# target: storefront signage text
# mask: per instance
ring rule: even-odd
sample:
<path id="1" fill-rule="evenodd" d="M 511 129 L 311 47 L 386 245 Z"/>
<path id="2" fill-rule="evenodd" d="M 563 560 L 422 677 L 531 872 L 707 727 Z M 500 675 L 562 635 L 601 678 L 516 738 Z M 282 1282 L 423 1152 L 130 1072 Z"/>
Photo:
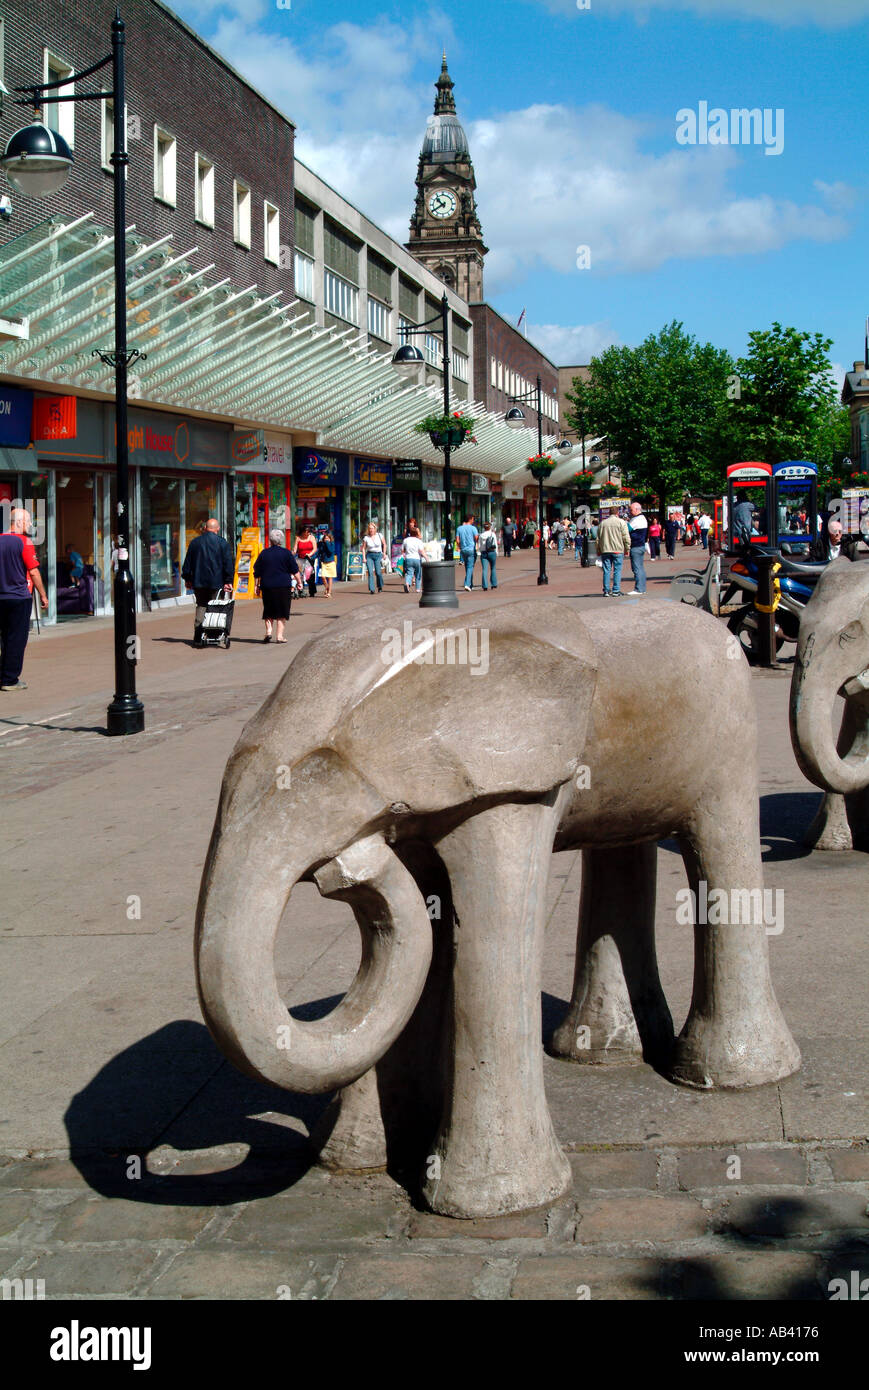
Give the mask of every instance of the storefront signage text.
<path id="1" fill-rule="evenodd" d="M 33 441 L 58 440 L 71 440 L 77 437 L 77 398 L 73 396 L 61 396 L 41 397 L 34 398 L 33 409 Z"/>
<path id="2" fill-rule="evenodd" d="M 392 468 L 390 464 L 356 458 L 354 462 L 354 485 L 361 486 L 391 487 L 392 477 Z"/>
<path id="3" fill-rule="evenodd" d="M 294 472 L 299 482 L 310 483 L 316 482 L 325 483 L 331 486 L 347 486 L 349 482 L 349 460 L 345 454 L 331 454 L 299 448 L 294 451 Z"/>
<path id="4" fill-rule="evenodd" d="M 0 444 L 12 447 L 25 448 L 31 443 L 31 425 L 33 409 L 33 395 L 31 391 L 7 387 L 0 387 Z"/>

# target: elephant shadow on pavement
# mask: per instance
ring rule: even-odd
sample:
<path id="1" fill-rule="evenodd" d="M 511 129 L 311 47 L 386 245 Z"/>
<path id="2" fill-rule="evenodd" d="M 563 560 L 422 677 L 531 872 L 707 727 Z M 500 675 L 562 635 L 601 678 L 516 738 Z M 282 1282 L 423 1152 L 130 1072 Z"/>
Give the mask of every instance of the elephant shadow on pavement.
<path id="1" fill-rule="evenodd" d="M 160 1028 L 115 1055 L 71 1101 L 64 1116 L 72 1161 L 93 1190 L 104 1196 L 160 1205 L 226 1205 L 275 1194 L 295 1184 L 316 1161 L 306 1136 L 330 1101 L 328 1095 L 302 1095 L 282 1091 L 244 1076 L 223 1058 L 203 1024 L 179 1019 Z M 339 995 L 292 1008 L 293 1016 L 309 1020 L 324 1016 L 340 1001 Z"/>

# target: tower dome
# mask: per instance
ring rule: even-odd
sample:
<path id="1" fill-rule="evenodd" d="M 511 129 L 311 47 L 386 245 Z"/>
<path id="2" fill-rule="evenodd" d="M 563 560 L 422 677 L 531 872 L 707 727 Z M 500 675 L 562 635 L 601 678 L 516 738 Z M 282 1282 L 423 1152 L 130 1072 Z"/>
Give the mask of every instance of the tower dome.
<path id="1" fill-rule="evenodd" d="M 426 160 L 436 161 L 440 158 L 449 159 L 461 154 L 468 155 L 469 151 L 467 136 L 457 116 L 453 114 L 433 114 L 428 120 L 421 150 L 422 157 Z"/>

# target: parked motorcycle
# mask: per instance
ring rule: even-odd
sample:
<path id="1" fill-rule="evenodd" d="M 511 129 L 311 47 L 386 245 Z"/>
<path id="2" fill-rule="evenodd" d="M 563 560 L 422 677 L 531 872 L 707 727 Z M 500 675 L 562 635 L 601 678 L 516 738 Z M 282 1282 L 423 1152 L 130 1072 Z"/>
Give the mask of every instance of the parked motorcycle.
<path id="1" fill-rule="evenodd" d="M 778 589 L 779 602 L 775 610 L 775 635 L 776 653 L 787 642 L 797 642 L 801 614 L 826 566 L 822 563 L 808 564 L 793 560 L 790 556 L 782 553 L 765 551 L 776 555 L 779 567 L 774 576 Z M 758 586 L 757 547 L 751 547 L 729 561 L 723 583 L 727 586 L 722 597 L 722 606 L 729 605 L 741 592 L 749 600 L 728 618 L 728 629 L 738 637 L 750 660 L 756 657 L 759 649 L 758 616 L 754 601 Z"/>

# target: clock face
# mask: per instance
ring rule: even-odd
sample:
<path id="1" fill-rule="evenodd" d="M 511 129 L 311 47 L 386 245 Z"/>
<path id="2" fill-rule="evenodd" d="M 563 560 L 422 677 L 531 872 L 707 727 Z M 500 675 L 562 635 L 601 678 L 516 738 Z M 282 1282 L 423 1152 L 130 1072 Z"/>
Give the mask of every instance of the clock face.
<path id="1" fill-rule="evenodd" d="M 432 216 L 439 219 L 444 219 L 453 215 L 457 207 L 456 195 L 450 189 L 440 188 L 430 195 L 428 201 L 428 209 Z"/>

